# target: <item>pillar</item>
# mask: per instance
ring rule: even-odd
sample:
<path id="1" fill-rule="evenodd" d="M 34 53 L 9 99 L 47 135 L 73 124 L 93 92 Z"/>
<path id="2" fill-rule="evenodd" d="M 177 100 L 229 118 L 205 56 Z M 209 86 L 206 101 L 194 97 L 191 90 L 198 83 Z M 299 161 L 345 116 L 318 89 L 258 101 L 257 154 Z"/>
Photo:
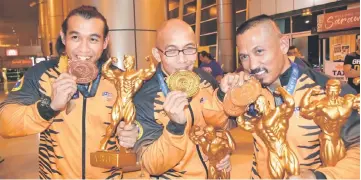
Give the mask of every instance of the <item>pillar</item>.
<path id="1" fill-rule="evenodd" d="M 179 6 L 178 11 L 179 9 L 178 18 L 182 20 L 183 20 L 184 8 L 184 0 L 179 0 Z"/>
<path id="2" fill-rule="evenodd" d="M 110 30 L 109 36 L 110 38 L 110 55 L 122 60 L 124 55 L 132 55 L 136 57 L 137 63 L 137 68 L 147 68 L 150 64 L 144 60 L 146 56 L 152 55 L 152 48 L 155 47 L 156 34 L 156 30 L 166 19 L 164 8 L 167 5 L 165 0 L 84 0 L 80 1 L 68 0 L 68 7 L 70 10 L 78 7 L 82 5 L 89 5 L 97 7 L 98 11 L 102 13 L 107 20 Z M 121 62 L 116 65 L 123 70 L 123 65 Z"/>
<path id="3" fill-rule="evenodd" d="M 50 38 L 47 43 L 46 47 L 49 49 L 49 43 L 52 42 L 52 51 L 53 55 L 57 55 L 56 49 L 55 47 L 57 38 L 58 38 L 61 29 L 61 25 L 64 19 L 63 12 L 63 0 L 47 0 L 46 3 L 48 10 L 48 26 L 50 37 Z"/>
<path id="4" fill-rule="evenodd" d="M 196 42 L 199 46 L 200 43 L 200 28 L 201 16 L 201 12 L 202 0 L 197 0 L 196 5 L 196 23 L 195 28 Z"/>
<path id="5" fill-rule="evenodd" d="M 232 0 L 217 0 L 217 31 L 218 53 L 218 58 L 217 58 L 219 63 L 224 65 L 224 71 L 227 72 L 232 72 L 235 70 L 236 64 L 236 59 L 235 48 L 234 44 L 235 40 L 234 35 L 235 37 L 235 31 L 233 17 Z"/>
<path id="6" fill-rule="evenodd" d="M 50 54 L 49 49 L 47 44 L 48 40 L 48 32 L 47 15 L 47 8 L 45 3 L 41 3 L 40 0 L 39 1 L 39 32 L 41 40 L 41 46 L 42 52 L 44 56 L 48 56 Z"/>

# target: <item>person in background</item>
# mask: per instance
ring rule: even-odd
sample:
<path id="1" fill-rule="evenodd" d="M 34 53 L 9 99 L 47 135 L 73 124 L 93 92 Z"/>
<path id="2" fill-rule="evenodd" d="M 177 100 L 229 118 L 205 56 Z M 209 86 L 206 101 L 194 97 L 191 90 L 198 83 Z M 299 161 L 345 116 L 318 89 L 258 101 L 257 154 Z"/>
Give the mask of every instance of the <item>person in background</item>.
<path id="1" fill-rule="evenodd" d="M 311 63 L 308 62 L 298 49 L 298 48 L 294 46 L 290 46 L 288 51 L 287 54 L 288 56 L 293 57 L 291 56 L 295 57 L 294 63 L 295 62 L 301 66 L 306 67 L 312 68 L 312 67 Z M 290 59 L 292 59 L 291 57 Z M 299 62 L 296 62 L 297 61 Z"/>
<path id="2" fill-rule="evenodd" d="M 348 84 L 352 87 L 359 93 L 360 93 L 360 84 L 357 85 L 353 83 L 354 78 L 359 78 L 360 76 L 360 52 L 359 48 L 360 42 L 360 37 L 358 34 L 357 37 L 356 44 L 357 48 L 356 52 L 351 53 L 346 56 L 344 62 L 344 73 L 345 75 L 348 79 Z"/>
<path id="3" fill-rule="evenodd" d="M 216 79 L 218 83 L 220 82 L 223 76 L 223 71 L 221 67 L 215 60 L 210 53 L 205 52 L 207 51 L 203 51 L 199 53 L 199 59 L 201 62 L 200 66 L 198 67 L 205 71 L 211 74 Z"/>

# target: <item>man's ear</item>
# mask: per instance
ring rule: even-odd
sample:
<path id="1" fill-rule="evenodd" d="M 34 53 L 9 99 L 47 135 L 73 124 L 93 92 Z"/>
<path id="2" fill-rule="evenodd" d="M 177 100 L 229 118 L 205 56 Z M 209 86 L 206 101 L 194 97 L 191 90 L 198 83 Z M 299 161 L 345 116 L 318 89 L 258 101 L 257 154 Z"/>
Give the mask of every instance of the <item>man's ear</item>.
<path id="1" fill-rule="evenodd" d="M 280 48 L 283 54 L 287 54 L 289 47 L 290 43 L 289 45 L 289 39 L 290 39 L 288 35 L 282 35 L 282 37 L 280 39 Z"/>
<path id="2" fill-rule="evenodd" d="M 61 29 L 60 34 L 59 32 L 63 45 L 65 45 L 65 35 Z"/>
<path id="3" fill-rule="evenodd" d="M 108 34 L 105 38 L 103 46 L 103 49 L 106 49 L 108 45 L 109 41 L 109 36 Z"/>
<path id="4" fill-rule="evenodd" d="M 152 48 L 152 53 L 154 58 L 159 62 L 161 62 L 161 59 L 159 51 L 157 48 Z"/>

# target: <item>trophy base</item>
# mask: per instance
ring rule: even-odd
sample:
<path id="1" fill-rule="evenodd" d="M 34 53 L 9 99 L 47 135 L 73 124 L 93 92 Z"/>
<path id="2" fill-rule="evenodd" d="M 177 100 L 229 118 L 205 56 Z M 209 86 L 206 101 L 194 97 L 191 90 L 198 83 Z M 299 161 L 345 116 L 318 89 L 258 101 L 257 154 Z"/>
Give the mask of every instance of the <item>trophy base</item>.
<path id="1" fill-rule="evenodd" d="M 123 172 L 129 172 L 136 171 L 140 170 L 140 166 L 137 162 L 136 158 L 136 154 L 134 153 L 123 151 L 125 152 L 113 151 L 98 151 L 96 152 L 90 153 L 90 164 L 95 167 L 97 167 L 109 169 L 114 167 L 121 168 L 122 173 Z"/>

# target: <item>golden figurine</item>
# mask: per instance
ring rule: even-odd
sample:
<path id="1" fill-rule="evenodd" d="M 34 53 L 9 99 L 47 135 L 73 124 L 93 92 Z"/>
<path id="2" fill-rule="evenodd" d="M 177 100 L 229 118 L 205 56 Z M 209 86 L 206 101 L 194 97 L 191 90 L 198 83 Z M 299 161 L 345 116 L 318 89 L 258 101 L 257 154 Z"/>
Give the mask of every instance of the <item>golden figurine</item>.
<path id="1" fill-rule="evenodd" d="M 227 130 L 216 130 L 212 125 L 207 125 L 202 131 L 199 126 L 193 126 L 189 134 L 190 139 L 196 144 L 201 146 L 203 153 L 208 156 L 209 164 L 208 179 L 230 179 L 230 173 L 225 170 L 220 171 L 216 169 L 216 165 L 226 156 L 235 150 L 235 144 L 233 138 Z"/>
<path id="2" fill-rule="evenodd" d="M 135 70 L 135 60 L 133 56 L 125 55 L 123 61 L 125 70 L 126 71 L 122 72 L 118 69 L 111 69 L 110 65 L 117 62 L 117 58 L 111 58 L 104 64 L 102 68 L 102 72 L 103 76 L 114 84 L 117 91 L 117 97 L 112 109 L 111 118 L 111 124 L 107 127 L 105 137 L 101 140 L 100 145 L 100 151 L 92 154 L 93 158 L 91 158 L 92 164 L 93 166 L 109 168 L 115 166 L 120 167 L 136 165 L 136 157 L 134 153 L 129 152 L 124 147 L 119 147 L 120 151 L 118 152 L 110 152 L 106 149 L 108 140 L 113 136 L 116 131 L 118 124 L 122 119 L 126 125 L 134 123 L 136 111 L 134 104 L 132 99 L 136 92 L 140 89 L 142 85 L 145 80 L 149 80 L 154 74 L 156 70 L 156 67 L 153 61 L 150 57 L 146 57 L 146 60 L 150 62 L 150 66 L 149 69 L 145 69 Z M 97 155 L 99 160 L 101 156 L 107 156 L 109 160 L 112 158 L 114 163 L 106 163 L 95 160 Z"/>
<path id="3" fill-rule="evenodd" d="M 299 175 L 299 163 L 297 157 L 290 147 L 286 139 L 286 135 L 289 125 L 289 120 L 293 114 L 295 106 L 295 103 L 293 98 L 283 87 L 279 87 L 275 90 L 282 96 L 284 103 L 278 107 L 272 108 L 269 102 L 265 96 L 261 95 L 258 97 L 255 103 L 255 108 L 257 111 L 257 116 L 246 120 L 243 114 L 237 118 L 237 122 L 240 127 L 245 130 L 250 132 L 255 133 L 262 139 L 266 146 L 268 150 L 269 156 L 269 161 L 268 168 L 270 172 L 271 177 L 275 179 L 283 179 L 287 173 L 289 175 Z"/>
<path id="4" fill-rule="evenodd" d="M 192 97 L 198 93 L 199 91 L 200 77 L 195 73 L 191 71 L 185 70 L 181 70 L 172 74 L 167 78 L 166 82 L 168 86 L 171 91 L 181 91 L 186 93 L 187 95 L 187 97 Z"/>
<path id="5" fill-rule="evenodd" d="M 335 166 L 338 161 L 342 159 L 345 155 L 346 151 L 344 144 L 340 136 L 340 132 L 342 127 L 346 122 L 348 118 L 352 113 L 353 109 L 357 109 L 359 112 L 359 107 L 360 97 L 358 93 L 358 95 L 348 94 L 341 98 L 339 95 L 341 91 L 341 84 L 339 80 L 333 79 L 327 80 L 326 89 L 326 97 L 319 100 L 310 101 L 311 95 L 318 95 L 322 91 L 318 88 L 312 88 L 307 91 L 301 101 L 300 108 L 300 112 L 301 116 L 307 119 L 313 119 L 316 124 L 320 127 L 322 131 L 319 136 L 320 144 L 320 157 L 322 161 L 324 166 Z"/>
<path id="6" fill-rule="evenodd" d="M 353 83 L 356 85 L 359 85 L 360 83 L 360 77 L 357 77 L 353 79 Z"/>

